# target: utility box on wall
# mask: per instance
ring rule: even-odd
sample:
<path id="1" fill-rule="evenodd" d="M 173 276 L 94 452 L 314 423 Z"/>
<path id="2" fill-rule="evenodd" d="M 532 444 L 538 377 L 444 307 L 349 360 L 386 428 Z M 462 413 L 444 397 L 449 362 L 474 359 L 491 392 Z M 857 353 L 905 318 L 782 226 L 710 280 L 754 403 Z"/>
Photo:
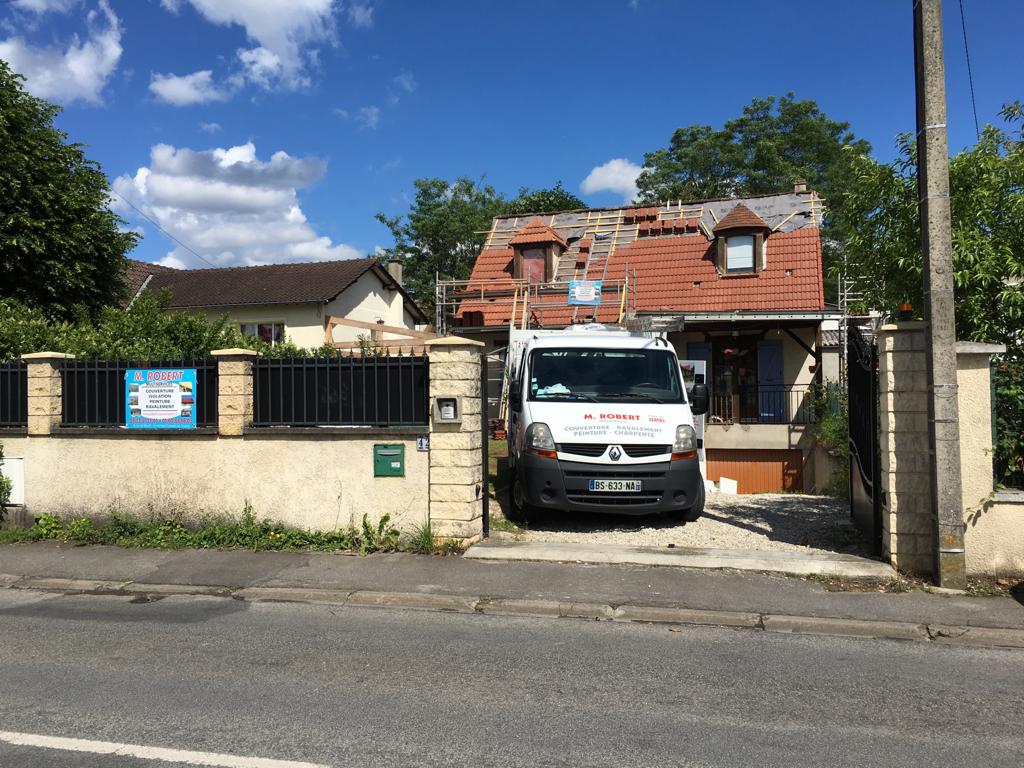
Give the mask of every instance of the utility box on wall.
<path id="1" fill-rule="evenodd" d="M 374 444 L 373 449 L 374 477 L 405 477 L 404 444 Z"/>
<path id="2" fill-rule="evenodd" d="M 433 415 L 435 423 L 457 424 L 461 422 L 462 407 L 461 406 L 461 398 L 457 396 L 439 396 L 434 398 L 434 404 Z"/>

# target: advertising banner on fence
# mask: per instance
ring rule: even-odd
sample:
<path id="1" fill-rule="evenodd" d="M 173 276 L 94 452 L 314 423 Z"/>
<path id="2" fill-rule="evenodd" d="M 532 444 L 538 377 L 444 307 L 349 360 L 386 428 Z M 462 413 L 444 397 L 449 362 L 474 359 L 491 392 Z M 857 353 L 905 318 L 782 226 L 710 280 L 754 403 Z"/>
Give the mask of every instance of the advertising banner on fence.
<path id="1" fill-rule="evenodd" d="M 568 305 L 594 306 L 599 306 L 601 303 L 602 281 L 594 281 L 572 280 L 569 285 L 569 292 Z"/>
<path id="2" fill-rule="evenodd" d="M 126 410 L 126 427 L 131 428 L 162 429 L 196 429 L 197 369 L 129 369 L 126 374 L 125 406 Z"/>

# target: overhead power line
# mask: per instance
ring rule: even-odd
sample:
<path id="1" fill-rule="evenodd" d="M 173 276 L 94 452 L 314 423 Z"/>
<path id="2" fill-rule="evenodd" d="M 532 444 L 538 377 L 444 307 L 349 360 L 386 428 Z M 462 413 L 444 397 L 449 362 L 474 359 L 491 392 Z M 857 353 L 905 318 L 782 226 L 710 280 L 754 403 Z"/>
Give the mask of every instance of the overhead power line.
<path id="1" fill-rule="evenodd" d="M 980 142 L 980 131 L 971 63 L 970 59 L 964 7 L 964 0 L 959 0 L 965 55 L 970 91 L 974 122 L 976 131 L 976 137 Z"/>
<path id="2" fill-rule="evenodd" d="M 110 186 L 110 191 L 117 196 L 151 224 L 159 231 L 172 241 L 208 265 L 216 268 L 217 265 L 211 262 L 200 254 L 194 249 L 164 229 L 153 219 L 134 204 Z"/>

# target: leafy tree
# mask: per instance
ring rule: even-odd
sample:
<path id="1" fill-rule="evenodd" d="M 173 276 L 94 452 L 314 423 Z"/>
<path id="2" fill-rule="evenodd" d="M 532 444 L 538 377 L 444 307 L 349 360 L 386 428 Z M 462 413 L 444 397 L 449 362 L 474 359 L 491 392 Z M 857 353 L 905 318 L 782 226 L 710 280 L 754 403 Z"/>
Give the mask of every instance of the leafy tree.
<path id="1" fill-rule="evenodd" d="M 517 197 L 506 204 L 503 213 L 515 215 L 523 215 L 531 213 L 554 212 L 586 208 L 586 202 L 564 189 L 562 182 L 558 181 L 553 188 L 532 190 L 525 187 L 520 188 Z"/>
<path id="2" fill-rule="evenodd" d="M 138 235 L 120 230 L 123 221 L 109 210 L 108 203 L 109 185 L 98 165 L 85 157 L 80 144 L 68 143 L 66 134 L 52 124 L 61 109 L 24 91 L 22 76 L 15 73 L 0 59 L 0 297 L 13 298 L 43 309 L 52 316 L 69 317 L 78 305 L 95 315 L 100 308 L 121 296 L 125 255 L 136 243 Z"/>
<path id="3" fill-rule="evenodd" d="M 1020 288 L 1024 273 L 1024 133 L 986 126 L 978 143 L 950 159 L 950 187 L 957 332 L 961 339 L 1002 342 L 1015 349 L 1024 345 L 1024 291 Z M 841 244 L 842 257 L 831 268 L 833 279 L 843 272 L 856 280 L 865 305 L 895 314 L 901 302 L 909 302 L 919 310 L 923 308 L 923 283 L 916 171 L 916 152 L 912 136 L 903 134 L 898 140 L 899 158 L 885 165 L 863 155 L 852 158 L 849 184 L 841 205 L 832 209 L 833 234 Z M 1009 105 L 1002 113 L 1012 125 L 1024 121 L 1020 105 Z"/>
<path id="4" fill-rule="evenodd" d="M 1019 381 L 1024 369 L 1024 136 L 1024 110 L 1018 102 L 1007 106 L 1001 114 L 1008 122 L 1008 129 L 986 126 L 977 144 L 950 158 L 950 190 L 957 336 L 961 339 L 1004 343 L 1008 350 L 995 371 L 999 403 L 997 461 L 1007 472 L 1024 470 L 1024 389 Z M 899 158 L 886 165 L 865 156 L 852 156 L 847 191 L 840 205 L 832 210 L 832 233 L 839 243 L 841 258 L 831 266 L 832 278 L 842 273 L 853 279 L 865 305 L 895 314 L 901 302 L 910 302 L 919 312 L 923 307 L 923 260 L 921 252 L 916 171 L 916 150 L 911 136 L 905 134 L 898 139 Z"/>
<path id="5" fill-rule="evenodd" d="M 645 154 L 644 169 L 637 181 L 640 201 L 648 204 L 670 199 L 696 200 L 778 192 L 791 188 L 794 179 L 802 178 L 829 200 L 841 190 L 841 181 L 845 174 L 846 147 L 850 147 L 858 154 L 867 154 L 871 148 L 867 142 L 854 136 L 847 123 L 833 120 L 823 113 L 814 100 L 797 101 L 791 92 L 784 96 L 755 99 L 744 108 L 741 116 L 726 122 L 720 131 L 704 124 L 679 128 L 673 133 L 668 147 Z"/>
<path id="6" fill-rule="evenodd" d="M 493 217 L 504 214 L 526 214 L 532 212 L 551 212 L 585 207 L 583 201 L 565 190 L 560 181 L 551 189 L 532 190 L 522 187 L 514 200 L 507 200 L 489 185 L 464 177 L 451 182 L 438 178 L 419 179 L 414 182 L 416 193 L 408 215 L 391 217 L 379 212 L 375 218 L 390 229 L 395 245 L 384 252 L 385 257 L 404 261 L 404 278 L 408 288 L 426 310 L 433 309 L 435 300 L 434 288 L 438 275 L 442 279 L 465 279 L 469 277 L 475 259 L 483 245 Z"/>

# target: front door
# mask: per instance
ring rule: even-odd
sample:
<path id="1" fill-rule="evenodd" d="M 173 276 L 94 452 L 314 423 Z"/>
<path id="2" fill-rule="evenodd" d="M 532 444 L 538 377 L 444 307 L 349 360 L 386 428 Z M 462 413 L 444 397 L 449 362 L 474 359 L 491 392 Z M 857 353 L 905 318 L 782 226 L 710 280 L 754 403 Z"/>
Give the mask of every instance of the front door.
<path id="1" fill-rule="evenodd" d="M 712 390 L 716 416 L 726 423 L 756 422 L 759 418 L 758 383 L 758 336 L 730 336 L 713 339 Z"/>

